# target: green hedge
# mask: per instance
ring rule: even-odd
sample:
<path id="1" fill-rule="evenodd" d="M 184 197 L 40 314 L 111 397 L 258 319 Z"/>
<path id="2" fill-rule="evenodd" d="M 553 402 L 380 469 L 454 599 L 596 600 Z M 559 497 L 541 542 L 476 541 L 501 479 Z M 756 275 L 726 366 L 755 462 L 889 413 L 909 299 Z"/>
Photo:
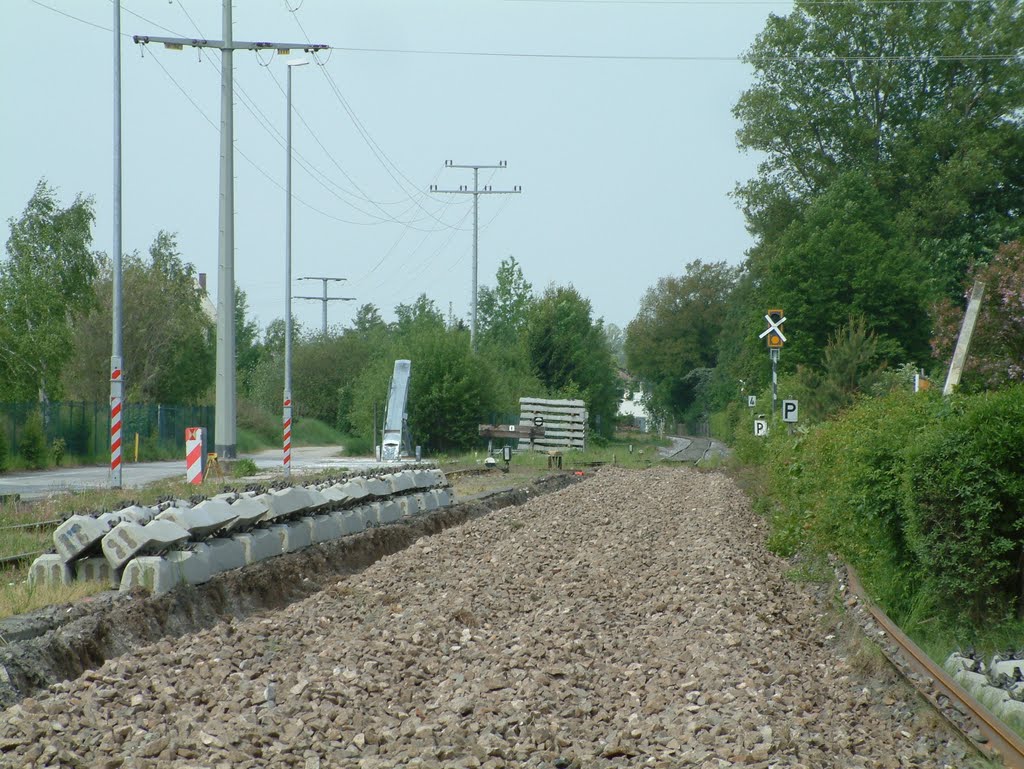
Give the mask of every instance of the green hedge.
<path id="1" fill-rule="evenodd" d="M 830 421 L 790 434 L 782 423 L 774 423 L 770 437 L 756 442 L 743 424 L 737 427 L 737 455 L 763 464 L 767 478 L 772 526 L 771 545 L 779 553 L 836 554 L 857 569 L 871 592 L 898 621 L 938 610 L 958 620 L 1000 619 L 1024 606 L 1024 386 L 996 393 L 944 399 L 933 393 L 897 393 L 863 400 Z"/>

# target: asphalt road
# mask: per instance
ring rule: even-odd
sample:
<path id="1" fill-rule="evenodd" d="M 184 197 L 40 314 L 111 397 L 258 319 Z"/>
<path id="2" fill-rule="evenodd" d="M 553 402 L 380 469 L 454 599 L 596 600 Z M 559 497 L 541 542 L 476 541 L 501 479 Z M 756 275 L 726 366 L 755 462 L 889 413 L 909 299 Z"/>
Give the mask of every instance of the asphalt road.
<path id="1" fill-rule="evenodd" d="M 63 491 L 109 487 L 109 470 L 105 465 L 4 474 L 0 476 L 0 495 L 19 494 L 22 499 L 39 498 Z M 323 447 L 303 447 L 293 449 L 292 468 L 297 472 L 330 468 L 360 470 L 396 463 L 383 463 L 371 458 L 338 457 L 341 448 L 337 446 Z M 140 487 L 155 481 L 176 477 L 185 480 L 185 463 L 183 459 L 174 461 L 131 463 L 123 465 L 122 484 L 128 488 Z M 281 450 L 268 450 L 253 454 L 245 454 L 241 457 L 252 459 L 262 471 L 279 471 L 281 467 Z"/>

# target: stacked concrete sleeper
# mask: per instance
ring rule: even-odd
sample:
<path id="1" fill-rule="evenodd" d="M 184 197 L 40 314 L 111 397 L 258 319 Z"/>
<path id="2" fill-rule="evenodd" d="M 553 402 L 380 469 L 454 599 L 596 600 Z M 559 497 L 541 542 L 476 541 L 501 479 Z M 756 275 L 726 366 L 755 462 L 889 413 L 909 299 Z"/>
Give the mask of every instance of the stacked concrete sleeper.
<path id="1" fill-rule="evenodd" d="M 140 586 L 160 595 L 181 583 L 198 584 L 207 581 L 216 574 L 321 543 L 446 507 L 452 503 L 452 492 L 442 470 L 416 468 L 378 476 L 353 478 L 344 482 L 307 486 L 294 486 L 257 495 L 253 492 L 221 494 L 193 505 L 182 500 L 153 507 L 134 506 L 97 516 L 73 515 L 56 529 L 53 537 L 56 553 L 40 556 L 30 567 L 29 582 L 69 584 L 76 579 L 104 580 L 124 592 Z"/>

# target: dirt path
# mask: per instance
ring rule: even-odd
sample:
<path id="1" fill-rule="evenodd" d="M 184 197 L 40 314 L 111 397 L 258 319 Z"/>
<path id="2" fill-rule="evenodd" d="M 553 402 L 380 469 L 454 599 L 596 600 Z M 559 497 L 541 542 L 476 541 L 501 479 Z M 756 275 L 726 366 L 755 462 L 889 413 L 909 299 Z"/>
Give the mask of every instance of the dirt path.
<path id="1" fill-rule="evenodd" d="M 733 484 L 722 475 L 702 474 L 686 467 L 633 472 L 606 468 L 594 479 L 427 538 L 286 609 L 149 646 L 9 709 L 0 716 L 0 765 L 13 767 L 78 766 L 169 767 L 570 767 L 964 767 L 964 751 L 908 691 L 883 674 L 870 674 L 852 663 L 819 599 L 784 576 L 786 564 L 764 551 L 762 528 Z"/>

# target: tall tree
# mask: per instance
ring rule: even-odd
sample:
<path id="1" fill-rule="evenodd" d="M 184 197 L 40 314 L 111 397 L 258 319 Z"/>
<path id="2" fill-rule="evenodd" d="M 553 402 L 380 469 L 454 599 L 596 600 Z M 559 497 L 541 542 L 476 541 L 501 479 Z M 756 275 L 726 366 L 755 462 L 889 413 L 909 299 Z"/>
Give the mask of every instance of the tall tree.
<path id="1" fill-rule="evenodd" d="M 122 261 L 124 360 L 128 399 L 135 401 L 172 404 L 201 402 L 213 386 L 215 359 L 214 322 L 204 311 L 203 297 L 194 266 L 181 258 L 174 235 L 161 230 L 150 247 L 148 261 L 136 253 L 126 254 Z M 68 391 L 73 397 L 85 400 L 104 400 L 109 378 L 107 367 L 111 345 L 112 312 L 111 263 L 104 259 L 101 276 L 96 283 L 94 311 L 78 318 L 75 324 L 73 364 L 69 368 L 66 380 Z"/>
<path id="2" fill-rule="evenodd" d="M 590 303 L 572 287 L 550 286 L 531 309 L 525 332 L 526 344 L 531 363 L 538 378 L 550 392 L 564 396 L 581 397 L 587 404 L 592 428 L 604 435 L 612 435 L 614 420 L 622 394 L 615 368 L 600 319 L 594 321 Z"/>
<path id="3" fill-rule="evenodd" d="M 768 307 L 783 308 L 788 319 L 785 325 L 789 339 L 782 357 L 784 368 L 791 369 L 797 364 L 820 365 L 830 337 L 853 315 L 866 318 L 867 330 L 876 334 L 879 355 L 893 363 L 927 360 L 929 353 L 928 295 L 922 288 L 928 271 L 917 255 L 905 247 L 886 201 L 865 174 L 853 171 L 840 178 L 810 204 L 801 218 L 790 225 L 770 248 L 750 258 L 750 269 L 759 282 L 755 296 L 760 305 L 753 307 L 750 340 L 763 356 L 764 343 L 756 341 L 756 332 L 764 327 L 763 316 Z"/>
<path id="4" fill-rule="evenodd" d="M 723 262 L 704 263 L 698 260 L 688 263 L 682 276 L 662 278 L 644 295 L 637 315 L 627 328 L 624 347 L 629 370 L 643 381 L 650 412 L 679 420 L 694 403 L 702 377 L 690 374 L 695 370 L 712 369 L 717 365 L 719 338 L 724 325 L 729 300 L 741 271 Z"/>
<path id="5" fill-rule="evenodd" d="M 235 329 L 236 351 L 236 366 L 238 383 L 240 392 L 247 395 L 252 392 L 254 376 L 263 352 L 259 337 L 259 328 L 257 323 L 249 318 L 249 307 L 245 291 L 236 286 L 235 293 Z"/>
<path id="6" fill-rule="evenodd" d="M 901 225 L 933 265 L 931 276 L 936 291 L 956 290 L 971 260 L 987 261 L 1000 242 L 1020 233 L 1019 202 L 1024 192 L 1024 132 L 1020 131 L 1024 105 L 1024 61 L 1016 54 L 1024 45 L 1024 12 L 1019 2 L 831 3 L 798 0 L 791 14 L 771 17 L 746 57 L 755 68 L 755 84 L 742 95 L 734 111 L 742 126 L 737 135 L 742 146 L 765 153 L 758 178 L 737 190 L 754 234 L 771 240 L 799 215 L 802 208 L 851 169 L 867 173 L 892 210 L 901 213 Z"/>
<path id="7" fill-rule="evenodd" d="M 428 326 L 438 331 L 446 327 L 443 314 L 438 308 L 435 302 L 424 294 L 420 294 L 412 304 L 400 304 L 395 307 L 396 320 L 395 329 L 400 334 L 408 333 Z"/>
<path id="8" fill-rule="evenodd" d="M 62 372 L 72 353 L 72 317 L 91 308 L 95 297 L 92 284 L 97 274 L 97 259 L 90 249 L 92 241 L 91 227 L 95 217 L 92 199 L 78 195 L 68 207 L 61 209 L 54 189 L 41 179 L 19 220 L 9 219 L 10 235 L 6 245 L 8 258 L 0 267 L 0 380 L 5 398 L 16 400 L 38 399 L 43 402 L 60 394 Z"/>
<path id="9" fill-rule="evenodd" d="M 478 325 L 481 344 L 512 344 L 525 328 L 530 308 L 534 300 L 531 284 L 525 280 L 521 267 L 513 255 L 501 262 L 496 274 L 496 284 L 493 289 L 488 286 L 481 286 L 478 299 Z"/>

